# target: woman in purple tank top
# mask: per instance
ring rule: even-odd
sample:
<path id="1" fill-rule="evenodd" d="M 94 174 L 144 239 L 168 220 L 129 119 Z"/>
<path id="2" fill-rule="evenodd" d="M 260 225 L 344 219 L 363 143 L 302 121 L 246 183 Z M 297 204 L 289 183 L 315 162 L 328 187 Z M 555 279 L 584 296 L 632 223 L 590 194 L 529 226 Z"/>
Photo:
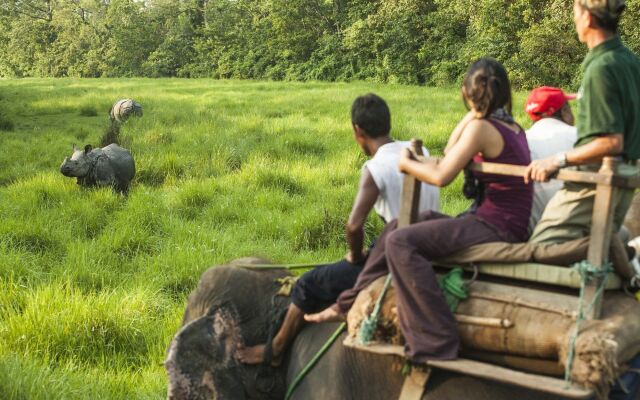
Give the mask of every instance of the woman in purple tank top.
<path id="1" fill-rule="evenodd" d="M 519 242 L 527 240 L 527 227 L 532 205 L 533 187 L 520 178 L 488 174 L 473 174 L 481 190 L 473 210 L 456 218 L 432 212 L 422 214 L 417 223 L 405 228 L 387 232 L 385 244 L 387 262 L 396 287 L 399 322 L 406 341 L 405 351 L 409 358 L 418 362 L 433 359 L 452 359 L 457 357 L 459 342 L 456 322 L 438 286 L 431 260 L 441 258 L 473 245 L 496 241 Z M 511 91 L 506 69 L 496 60 L 484 58 L 472 64 L 465 76 L 462 90 L 463 98 L 470 111 L 454 130 L 445 149 L 445 156 L 440 162 L 418 163 L 404 153 L 399 165 L 400 170 L 423 181 L 441 187 L 450 184 L 471 160 L 522 165 L 528 165 L 531 159 L 524 131 L 511 118 Z"/>
<path id="2" fill-rule="evenodd" d="M 409 358 L 418 362 L 433 359 L 452 359 L 457 357 L 459 342 L 456 322 L 437 284 L 431 260 L 441 258 L 476 244 L 499 241 L 515 242 L 526 241 L 528 223 L 533 197 L 533 185 L 525 184 L 523 179 L 489 174 L 477 174 L 472 176 L 481 189 L 472 209 L 463 215 L 455 218 L 434 212 L 427 212 L 420 215 L 417 222 L 408 227 L 396 230 L 397 221 L 388 222 L 368 257 L 354 287 L 341 293 L 335 305 L 319 313 L 305 316 L 306 321 L 317 322 L 344 319 L 358 293 L 374 281 L 391 271 L 394 280 L 399 321 L 406 341 L 405 351 Z M 402 172 L 415 176 L 424 182 L 438 186 L 447 186 L 472 160 L 525 165 L 530 163 L 529 151 L 524 131 L 511 118 L 511 91 L 507 74 L 503 66 L 495 60 L 484 58 L 471 65 L 465 77 L 462 92 L 464 100 L 470 111 L 455 128 L 450 137 L 442 160 L 419 163 L 411 159 L 408 153 L 403 154 L 399 166 Z"/>

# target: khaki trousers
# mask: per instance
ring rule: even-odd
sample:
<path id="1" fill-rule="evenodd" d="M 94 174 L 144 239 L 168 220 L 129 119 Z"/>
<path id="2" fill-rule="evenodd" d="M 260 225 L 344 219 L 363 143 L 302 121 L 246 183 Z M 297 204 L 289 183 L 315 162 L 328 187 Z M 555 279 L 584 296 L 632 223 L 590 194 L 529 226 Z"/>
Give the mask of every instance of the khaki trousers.
<path id="1" fill-rule="evenodd" d="M 566 182 L 564 188 L 560 189 L 547 205 L 530 238 L 532 242 L 560 243 L 590 235 L 596 190 L 595 185 Z M 614 214 L 614 232 L 618 232 L 631 203 L 634 193 L 634 189 L 617 189 L 614 194 L 613 204 L 615 209 Z M 625 176 L 639 175 L 639 167 L 623 164 L 618 166 L 618 174 Z M 594 171 L 593 167 L 582 167 L 581 170 Z"/>

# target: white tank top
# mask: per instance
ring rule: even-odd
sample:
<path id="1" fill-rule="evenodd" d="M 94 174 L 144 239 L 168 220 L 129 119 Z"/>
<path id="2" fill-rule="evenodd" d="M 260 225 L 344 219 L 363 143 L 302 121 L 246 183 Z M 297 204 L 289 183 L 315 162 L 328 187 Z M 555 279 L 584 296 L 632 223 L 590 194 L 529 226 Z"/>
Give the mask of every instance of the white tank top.
<path id="1" fill-rule="evenodd" d="M 380 194 L 374 206 L 375 211 L 387 222 L 397 218 L 399 213 L 404 175 L 398 170 L 398 164 L 402 149 L 410 146 L 410 142 L 404 141 L 396 141 L 381 146 L 373 157 L 364 164 L 363 168 L 367 168 L 372 176 L 374 181 L 380 192 Z M 429 210 L 440 211 L 439 194 L 439 190 L 437 187 L 423 183 L 421 188 L 420 197 L 420 205 L 419 210 L 424 211 Z M 428 150 L 423 148 L 424 155 L 429 156 Z"/>

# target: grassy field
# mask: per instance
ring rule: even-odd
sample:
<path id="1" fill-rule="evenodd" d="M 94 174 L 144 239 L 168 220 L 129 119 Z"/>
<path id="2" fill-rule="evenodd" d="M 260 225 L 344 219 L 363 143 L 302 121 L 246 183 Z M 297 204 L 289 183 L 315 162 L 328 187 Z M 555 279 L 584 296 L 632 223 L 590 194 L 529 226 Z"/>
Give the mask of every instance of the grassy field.
<path id="1" fill-rule="evenodd" d="M 449 133 L 464 112 L 458 90 L 369 84 L 281 83 L 229 81 L 124 79 L 120 80 L 34 80 L 0 80 L 0 332 L 0 399 L 163 398 L 167 381 L 162 364 L 167 344 L 177 329 L 187 297 L 205 268 L 243 256 L 258 255 L 280 262 L 316 262 L 336 260 L 346 252 L 342 230 L 351 205 L 361 165 L 365 159 L 351 137 L 349 106 L 356 96 L 373 90 L 390 103 L 395 138 L 421 137 L 432 153 L 440 155 Z M 121 134 L 121 144 L 131 150 L 137 163 L 137 175 L 128 199 L 107 190 L 83 190 L 57 170 L 64 157 L 71 153 L 72 143 L 98 145 L 108 125 L 107 112 L 114 100 L 132 96 L 144 106 L 144 117 L 127 122 Z M 441 193 L 444 212 L 457 213 L 469 204 L 460 195 L 459 180 Z M 517 95 L 515 108 L 517 119 L 529 126 L 522 111 L 523 94 Z M 377 219 L 371 217 L 367 226 L 369 239 L 381 228 Z"/>

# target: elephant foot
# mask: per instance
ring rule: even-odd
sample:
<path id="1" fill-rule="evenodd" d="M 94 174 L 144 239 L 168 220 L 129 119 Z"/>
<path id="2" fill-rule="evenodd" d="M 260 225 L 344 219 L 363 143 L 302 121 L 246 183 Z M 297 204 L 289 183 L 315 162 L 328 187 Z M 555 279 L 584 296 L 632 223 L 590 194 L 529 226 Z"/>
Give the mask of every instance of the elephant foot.
<path id="1" fill-rule="evenodd" d="M 305 314 L 304 319 L 308 322 L 314 323 L 333 322 L 343 322 L 346 320 L 345 315 L 341 314 L 338 310 L 336 306 L 332 306 L 318 313 L 310 314 Z"/>

